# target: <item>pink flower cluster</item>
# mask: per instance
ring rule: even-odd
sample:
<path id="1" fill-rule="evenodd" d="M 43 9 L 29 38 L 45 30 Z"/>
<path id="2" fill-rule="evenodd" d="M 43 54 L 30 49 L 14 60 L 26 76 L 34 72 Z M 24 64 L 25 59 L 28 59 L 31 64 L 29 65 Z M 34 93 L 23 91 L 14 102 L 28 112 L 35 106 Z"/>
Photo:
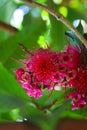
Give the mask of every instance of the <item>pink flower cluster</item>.
<path id="1" fill-rule="evenodd" d="M 43 94 L 44 89 L 48 89 L 48 91 L 53 90 L 55 90 L 55 86 L 61 86 L 61 88 L 65 88 L 64 87 L 73 89 L 73 92 L 69 93 L 67 97 L 70 99 L 72 99 L 72 110 L 74 110 L 78 108 L 82 108 L 86 106 L 87 94 L 87 79 L 86 81 L 87 73 L 87 65 L 83 65 L 81 58 L 82 55 L 81 48 L 77 46 L 74 46 L 68 45 L 63 51 L 59 52 L 52 51 L 50 48 L 43 50 L 45 49 L 38 49 L 34 52 L 29 52 L 31 51 L 27 50 L 28 55 L 27 56 L 22 62 L 23 65 L 24 63 L 24 67 L 22 68 L 18 68 L 16 71 L 16 76 L 18 81 L 26 91 L 28 95 L 32 97 L 37 98 L 41 97 Z M 85 60 L 87 60 L 86 58 Z M 26 49 L 25 50 L 26 52 Z"/>
<path id="2" fill-rule="evenodd" d="M 58 76 L 58 55 L 57 53 L 50 50 L 51 49 L 42 50 L 44 49 L 39 49 L 35 51 L 28 55 L 28 58 L 22 62 L 24 64 L 24 68 L 20 68 L 16 70 L 16 75 L 18 82 L 23 86 L 21 87 L 25 88 L 29 96 L 36 98 L 40 98 L 38 97 L 42 96 L 43 91 L 46 87 L 49 91 L 50 90 L 54 89 L 55 84 L 58 83 L 59 78 L 58 78 L 57 74 Z"/>
<path id="3" fill-rule="evenodd" d="M 74 110 L 80 108 L 80 109 L 86 107 L 87 102 L 86 104 L 87 98 L 87 65 L 85 66 L 80 66 L 77 71 L 77 75 L 75 77 L 72 81 L 72 85 L 75 90 L 73 91 L 75 92 L 70 93 L 68 97 L 71 99 L 72 99 L 72 110 Z"/>

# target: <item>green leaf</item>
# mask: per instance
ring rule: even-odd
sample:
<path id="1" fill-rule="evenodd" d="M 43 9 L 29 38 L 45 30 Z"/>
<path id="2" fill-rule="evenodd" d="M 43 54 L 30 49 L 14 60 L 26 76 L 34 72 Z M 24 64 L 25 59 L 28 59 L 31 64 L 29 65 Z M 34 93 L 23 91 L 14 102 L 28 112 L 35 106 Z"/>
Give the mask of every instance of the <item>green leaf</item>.
<path id="1" fill-rule="evenodd" d="M 35 0 L 35 2 L 41 3 L 41 4 L 46 2 L 48 0 Z"/>
<path id="2" fill-rule="evenodd" d="M 25 102 L 26 104 L 27 100 L 29 103 L 30 99 L 22 88 L 16 81 L 12 75 L 1 65 L 0 66 L 0 112 L 5 111 L 7 111 L 13 109 L 17 107 L 23 106 Z"/>
<path id="3" fill-rule="evenodd" d="M 8 113 L 10 112 L 3 112 L 5 113 L 0 113 L 0 123 L 3 122 L 8 122 L 13 120 L 10 114 Z"/>
<path id="4" fill-rule="evenodd" d="M 67 113 L 63 113 L 63 117 L 66 117 L 67 116 L 71 118 L 83 119 L 83 118 L 87 119 L 87 108 L 78 109 L 74 110 L 72 110 L 72 105 L 71 103 L 68 107 L 67 111 L 65 112 Z"/>
<path id="5" fill-rule="evenodd" d="M 68 7 L 68 14 L 67 18 L 70 22 L 74 22 L 72 21 L 79 19 L 84 19 L 87 23 L 87 19 L 85 11 L 80 11 L 77 9 L 75 9 Z M 73 14 L 73 15 L 72 16 L 72 14 Z"/>
<path id="6" fill-rule="evenodd" d="M 66 43 L 67 45 L 67 42 L 65 38 L 65 26 L 54 18 L 53 16 L 50 16 L 51 24 L 51 28 L 50 32 L 52 40 L 51 45 L 53 49 L 58 51 L 62 49 L 65 45 Z"/>
<path id="7" fill-rule="evenodd" d="M 13 11 L 17 8 L 17 6 L 14 1 L 15 0 L 0 0 L 0 20 L 6 22 L 4 23 L 8 23 L 9 25 Z M 10 36 L 9 33 L 6 32 L 0 29 L 0 41 L 1 41 L 8 38 Z"/>
<path id="8" fill-rule="evenodd" d="M 18 55 L 17 54 L 19 50 L 21 49 L 19 48 L 18 47 L 18 43 L 22 43 L 27 47 L 30 49 L 34 49 L 37 45 L 36 42 L 38 38 L 38 37 L 42 32 L 43 31 L 42 26 L 44 26 L 44 23 L 37 23 L 39 22 L 36 23 L 31 26 L 27 25 L 28 30 L 24 29 L 20 32 L 17 33 L 13 36 L 2 42 L 0 42 L 0 61 L 3 63 L 5 63 L 9 58 L 14 57 L 18 58 Z M 32 37 L 33 35 L 34 37 L 34 38 Z M 17 53 L 15 53 L 16 51 Z"/>
<path id="9" fill-rule="evenodd" d="M 32 102 L 33 103 L 29 103 L 25 104 L 22 108 L 21 106 L 20 113 L 20 115 L 24 118 L 25 118 L 29 121 L 37 123 L 41 124 L 39 123 L 42 122 L 43 122 L 47 120 L 48 118 L 46 114 L 45 115 L 44 111 L 42 111 L 36 107 L 34 103 Z"/>
<path id="10" fill-rule="evenodd" d="M 44 107 L 48 106 L 54 102 L 56 102 L 55 105 L 52 106 L 52 111 L 54 108 L 54 107 L 58 106 L 59 103 L 60 105 L 60 101 L 61 103 L 63 99 L 64 101 L 64 93 L 61 89 L 61 91 L 50 91 L 50 92 L 47 90 L 46 89 L 43 93 L 43 96 L 36 100 L 36 101 L 40 106 L 44 106 Z M 44 101 L 44 105 L 43 103 Z"/>
<path id="11" fill-rule="evenodd" d="M 7 93 L 0 90 L 0 113 L 10 111 L 13 109 L 23 106 L 23 104 L 27 103 L 26 102 L 26 100 L 25 100 L 19 96 L 11 94 L 12 93 Z"/>
<path id="12" fill-rule="evenodd" d="M 15 109 L 5 112 L 0 113 L 0 122 L 6 122 L 19 121 L 23 121 L 23 119 L 19 114 L 19 109 Z"/>
<path id="13" fill-rule="evenodd" d="M 56 108 L 52 111 L 52 118 L 57 119 L 59 119 L 61 114 L 66 110 L 67 110 L 67 109 L 70 104 L 70 100 L 65 101 L 62 105 L 61 105 Z"/>

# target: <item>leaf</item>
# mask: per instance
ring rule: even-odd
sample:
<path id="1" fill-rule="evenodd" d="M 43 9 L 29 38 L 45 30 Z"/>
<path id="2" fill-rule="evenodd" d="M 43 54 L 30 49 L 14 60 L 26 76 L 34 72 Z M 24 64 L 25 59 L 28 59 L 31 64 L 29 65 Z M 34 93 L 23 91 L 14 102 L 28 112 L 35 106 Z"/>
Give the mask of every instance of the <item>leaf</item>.
<path id="1" fill-rule="evenodd" d="M 10 93 L 5 93 L 7 92 L 0 91 L 0 113 L 5 112 L 12 111 L 10 110 L 15 109 L 22 106 L 26 103 L 26 100 L 22 99 L 20 96 L 14 95 Z"/>
<path id="2" fill-rule="evenodd" d="M 25 118 L 29 121 L 36 123 L 39 123 L 40 125 L 40 122 L 46 122 L 44 121 L 48 120 L 48 118 L 46 114 L 45 115 L 44 111 L 42 111 L 35 106 L 33 102 L 32 103 L 28 103 L 26 104 L 22 107 L 21 107 L 20 111 L 20 115 L 24 118 Z"/>
<path id="3" fill-rule="evenodd" d="M 41 4 L 46 2 L 48 0 L 35 0 L 35 2 L 41 3 Z"/>
<path id="4" fill-rule="evenodd" d="M 43 96 L 36 100 L 36 101 L 40 106 L 44 106 L 45 107 L 50 105 L 55 102 L 56 102 L 55 105 L 52 106 L 52 109 L 57 106 L 59 106 L 57 105 L 61 103 L 59 102 L 63 102 L 60 100 L 64 100 L 64 94 L 62 90 L 60 91 L 50 91 L 50 92 L 47 90 L 46 89 L 43 93 Z M 44 105 L 43 103 L 44 101 Z"/>
<path id="5" fill-rule="evenodd" d="M 71 118 L 75 118 L 80 119 L 87 118 L 87 108 L 78 109 L 74 110 L 70 109 L 72 108 L 72 104 L 71 103 L 68 107 L 68 108 L 65 114 L 62 115 L 66 117 L 67 116 Z"/>
<path id="6" fill-rule="evenodd" d="M 52 39 L 51 45 L 53 49 L 58 51 L 62 49 L 65 45 L 67 43 L 65 37 L 65 26 L 54 18 L 53 16 L 50 16 L 51 24 L 50 34 Z"/>
<path id="7" fill-rule="evenodd" d="M 61 105 L 56 108 L 52 111 L 52 118 L 57 119 L 59 119 L 61 114 L 66 110 L 67 110 L 67 109 L 70 104 L 70 100 L 68 100 Z"/>
<path id="8" fill-rule="evenodd" d="M 1 0 L 0 5 L 0 20 L 4 21 L 8 23 L 10 22 L 10 19 L 14 10 L 18 7 L 17 6 L 14 1 L 15 0 L 9 0 L 11 1 L 7 0 Z"/>
<path id="9" fill-rule="evenodd" d="M 19 121 L 23 121 L 23 119 L 19 114 L 19 109 L 15 109 L 5 112 L 0 113 L 0 122 L 6 122 Z"/>
<path id="10" fill-rule="evenodd" d="M 30 101 L 30 99 L 22 88 L 20 85 L 19 87 L 19 85 L 11 74 L 1 65 L 0 66 L 0 112 L 7 111 L 13 109 L 17 107 L 23 106 L 25 103 Z"/>
<path id="11" fill-rule="evenodd" d="M 0 60 L 3 64 L 4 63 L 10 58 L 8 57 L 13 57 L 15 56 L 15 52 L 18 52 L 20 48 L 18 48 L 18 43 L 22 43 L 27 47 L 30 49 L 32 49 L 36 47 L 37 46 L 36 42 L 38 38 L 38 37 L 41 33 L 43 31 L 41 27 L 44 26 L 43 23 L 36 23 L 31 26 L 27 25 L 28 30 L 24 29 L 26 30 L 22 30 L 22 31 L 17 33 L 13 36 L 2 42 L 0 42 Z M 32 38 L 32 34 L 34 37 L 35 38 Z M 18 56 L 15 57 L 18 58 Z"/>
<path id="12" fill-rule="evenodd" d="M 13 120 L 10 114 L 8 113 L 10 112 L 6 112 L 4 113 L 0 113 L 0 124 L 1 122 L 5 122 L 12 121 Z"/>
<path id="13" fill-rule="evenodd" d="M 68 7 L 68 14 L 67 18 L 70 22 L 74 22 L 72 21 L 79 19 L 84 19 L 87 23 L 87 19 L 86 14 L 84 10 L 82 11 L 77 10 L 79 9 L 75 9 Z M 72 16 L 72 14 L 73 14 L 73 15 Z"/>
<path id="14" fill-rule="evenodd" d="M 3 21 L 4 21 L 4 22 L 9 24 L 10 22 L 11 17 L 13 12 L 17 7 L 17 6 L 14 1 L 15 0 L 0 0 L 0 20 Z M 10 36 L 9 33 L 6 32 L 0 29 L 0 41 L 1 41 L 8 38 Z"/>

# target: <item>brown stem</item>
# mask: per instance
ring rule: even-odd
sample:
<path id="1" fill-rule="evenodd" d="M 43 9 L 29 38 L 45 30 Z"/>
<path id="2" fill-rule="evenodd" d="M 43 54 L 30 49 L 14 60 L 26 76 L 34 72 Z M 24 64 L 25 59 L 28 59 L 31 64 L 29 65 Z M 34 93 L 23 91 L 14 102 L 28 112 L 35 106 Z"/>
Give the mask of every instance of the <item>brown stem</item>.
<path id="1" fill-rule="evenodd" d="M 51 104 L 45 106 L 41 106 L 38 104 L 37 103 L 35 100 L 34 103 L 39 110 L 45 112 L 46 109 L 50 109 L 51 107 L 55 105 L 55 104 L 58 100 L 59 99 L 55 99 Z"/>
<path id="2" fill-rule="evenodd" d="M 10 33 L 11 34 L 15 34 L 17 32 L 19 32 L 17 31 L 19 30 L 14 27 L 8 24 L 1 21 L 0 22 L 0 29 L 4 30 Z"/>
<path id="3" fill-rule="evenodd" d="M 74 28 L 74 26 L 64 17 L 60 14 L 56 12 L 50 8 L 49 8 L 46 6 L 40 4 L 31 0 L 21 0 L 24 2 L 29 5 L 40 8 L 46 11 L 50 14 L 54 16 L 56 19 L 60 21 L 65 25 L 76 34 L 76 35 L 82 42 L 85 46 L 87 49 L 87 42 L 85 38 L 80 34 L 76 28 Z"/>
<path id="4" fill-rule="evenodd" d="M 33 55 L 33 53 L 29 50 L 21 43 L 19 43 L 19 45 L 23 50 L 29 54 Z"/>

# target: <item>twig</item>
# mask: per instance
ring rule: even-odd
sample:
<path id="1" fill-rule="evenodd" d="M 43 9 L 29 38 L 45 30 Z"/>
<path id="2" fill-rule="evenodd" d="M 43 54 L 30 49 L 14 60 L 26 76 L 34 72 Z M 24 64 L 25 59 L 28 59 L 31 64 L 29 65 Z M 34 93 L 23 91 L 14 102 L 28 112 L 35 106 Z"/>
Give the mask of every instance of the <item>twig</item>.
<path id="1" fill-rule="evenodd" d="M 0 22 L 0 29 L 4 30 L 10 33 L 11 34 L 15 34 L 17 32 L 19 32 L 17 31 L 19 30 L 14 27 L 8 24 L 1 21 Z"/>
<path id="2" fill-rule="evenodd" d="M 58 20 L 60 21 L 65 25 L 76 34 L 76 35 L 82 42 L 85 46 L 87 49 L 87 42 L 85 38 L 80 34 L 76 28 L 74 28 L 74 26 L 64 17 L 60 14 L 56 12 L 50 8 L 48 8 L 48 7 L 38 3 L 31 0 L 21 0 L 24 2 L 29 5 L 40 8 L 46 11 L 53 16 Z"/>
<path id="3" fill-rule="evenodd" d="M 55 104 L 58 100 L 59 99 L 55 99 L 51 104 L 45 106 L 41 106 L 38 104 L 37 103 L 35 100 L 34 103 L 36 106 L 40 111 L 44 111 L 44 113 L 46 109 L 49 109 L 55 105 Z"/>
<path id="4" fill-rule="evenodd" d="M 26 52 L 31 55 L 33 55 L 33 53 L 29 50 L 21 43 L 19 43 L 19 46 Z"/>

